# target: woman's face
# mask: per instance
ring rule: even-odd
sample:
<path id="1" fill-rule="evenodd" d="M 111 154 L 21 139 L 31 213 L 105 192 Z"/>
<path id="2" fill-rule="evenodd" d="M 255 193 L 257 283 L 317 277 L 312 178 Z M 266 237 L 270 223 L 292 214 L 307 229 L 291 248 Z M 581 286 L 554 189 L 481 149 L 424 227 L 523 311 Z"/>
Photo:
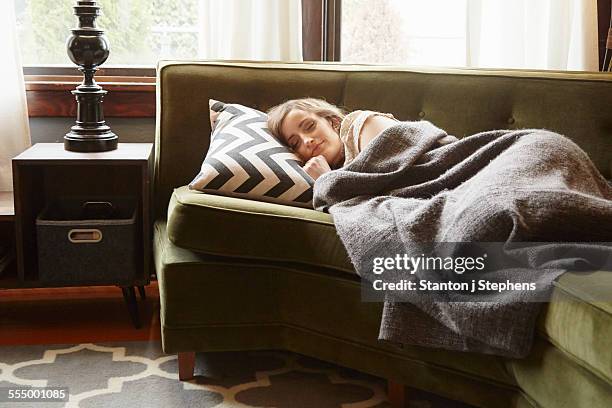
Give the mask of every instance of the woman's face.
<path id="1" fill-rule="evenodd" d="M 336 168 L 340 167 L 344 159 L 344 147 L 337 132 L 334 129 L 330 121 L 315 114 L 310 112 L 294 109 L 288 113 L 283 121 L 281 128 L 281 135 L 287 145 L 305 162 L 311 158 L 319 155 L 323 156 L 332 168 Z"/>

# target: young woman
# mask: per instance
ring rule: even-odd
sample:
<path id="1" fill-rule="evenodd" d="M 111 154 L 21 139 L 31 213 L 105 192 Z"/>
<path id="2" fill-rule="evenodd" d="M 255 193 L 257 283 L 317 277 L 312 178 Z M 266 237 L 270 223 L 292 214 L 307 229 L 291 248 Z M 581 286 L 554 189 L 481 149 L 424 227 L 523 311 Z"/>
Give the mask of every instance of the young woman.
<path id="1" fill-rule="evenodd" d="M 384 130 L 398 122 L 391 114 L 369 111 L 358 110 L 347 115 L 339 108 L 323 100 L 311 98 L 290 100 L 269 110 L 268 115 L 268 125 L 273 135 L 292 149 L 305 163 L 304 169 L 315 180 L 326 172 L 348 165 L 368 143 Z M 445 144 L 457 139 L 451 136 L 440 142 Z"/>

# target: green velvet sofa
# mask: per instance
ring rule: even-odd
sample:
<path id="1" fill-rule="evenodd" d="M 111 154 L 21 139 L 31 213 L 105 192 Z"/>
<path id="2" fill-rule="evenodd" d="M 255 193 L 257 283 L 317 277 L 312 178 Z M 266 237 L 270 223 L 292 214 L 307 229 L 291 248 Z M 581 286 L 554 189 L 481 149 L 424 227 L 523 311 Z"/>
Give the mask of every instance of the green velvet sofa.
<path id="1" fill-rule="evenodd" d="M 404 384 L 481 407 L 567 407 L 608 408 L 612 406 L 612 301 L 612 271 L 597 271 L 587 274 L 564 274 L 555 285 L 552 302 L 544 307 L 537 325 L 537 337 L 529 358 L 514 360 L 492 356 L 415 347 L 397 348 L 377 341 L 382 304 L 361 302 L 359 281 L 336 234 L 331 215 L 312 210 L 198 193 L 185 187 L 198 170 L 209 143 L 208 98 L 240 103 L 264 110 L 287 99 L 306 96 L 320 97 L 351 110 L 361 108 L 390 112 L 402 120 L 427 119 L 459 138 L 488 129 L 537 127 L 551 129 L 572 138 L 587 152 L 605 177 L 610 179 L 612 168 L 612 74 L 503 70 L 442 70 L 358 65 L 227 62 L 167 62 L 158 66 L 155 196 L 154 256 L 160 292 L 162 337 L 164 352 L 178 354 L 181 380 L 193 377 L 194 352 L 267 349 L 286 349 L 386 378 L 393 384 Z"/>

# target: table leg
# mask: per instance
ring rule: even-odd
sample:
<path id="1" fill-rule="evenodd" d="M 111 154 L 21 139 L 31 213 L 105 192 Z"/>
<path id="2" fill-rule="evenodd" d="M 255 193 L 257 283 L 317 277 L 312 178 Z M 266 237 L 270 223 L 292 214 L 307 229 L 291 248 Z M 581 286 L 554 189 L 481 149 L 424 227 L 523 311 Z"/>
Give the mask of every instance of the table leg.
<path id="1" fill-rule="evenodd" d="M 140 295 L 141 300 L 145 300 L 146 299 L 146 295 L 145 288 L 144 286 L 138 286 L 138 290 Z"/>
<path id="2" fill-rule="evenodd" d="M 133 286 L 127 287 L 121 287 L 124 299 L 127 305 L 131 320 L 133 324 L 136 329 L 140 329 L 141 325 L 139 317 L 138 308 L 136 297 L 135 290 Z"/>

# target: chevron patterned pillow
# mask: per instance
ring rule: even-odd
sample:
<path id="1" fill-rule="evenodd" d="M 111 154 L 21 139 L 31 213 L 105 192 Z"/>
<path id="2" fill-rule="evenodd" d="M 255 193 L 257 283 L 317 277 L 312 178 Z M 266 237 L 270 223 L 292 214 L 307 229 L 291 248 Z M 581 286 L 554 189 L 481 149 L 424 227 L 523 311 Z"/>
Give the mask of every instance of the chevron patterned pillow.
<path id="1" fill-rule="evenodd" d="M 210 115 L 212 130 L 210 147 L 198 174 L 190 184 L 189 188 L 204 192 L 312 208 L 312 189 L 314 181 L 302 168 L 303 162 L 285 146 L 275 139 L 267 128 L 267 114 L 239 104 L 229 104 L 210 100 Z"/>

